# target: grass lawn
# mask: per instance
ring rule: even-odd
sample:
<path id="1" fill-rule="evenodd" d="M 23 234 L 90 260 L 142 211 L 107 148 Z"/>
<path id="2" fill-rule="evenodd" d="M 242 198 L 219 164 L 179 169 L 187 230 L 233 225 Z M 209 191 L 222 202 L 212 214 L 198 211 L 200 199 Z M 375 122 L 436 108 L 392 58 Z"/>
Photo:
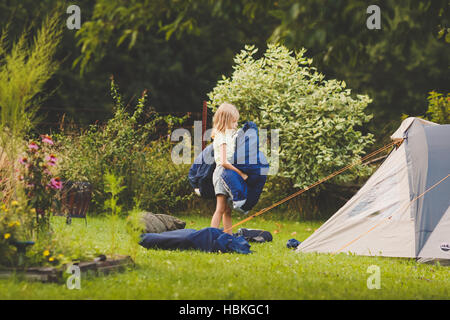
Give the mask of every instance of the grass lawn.
<path id="1" fill-rule="evenodd" d="M 82 277 L 80 290 L 68 290 L 65 284 L 50 284 L 27 282 L 16 279 L 0 280 L 0 299 L 217 299 L 436 299 L 450 299 L 450 267 L 417 264 L 414 260 L 355 256 L 340 254 L 334 256 L 325 254 L 298 254 L 287 248 L 286 243 L 288 239 L 295 238 L 302 241 L 319 226 L 320 222 L 273 221 L 258 217 L 246 223 L 242 227 L 263 229 L 272 232 L 274 238 L 273 242 L 261 244 L 252 244 L 253 253 L 248 255 L 234 254 L 205 253 L 196 251 L 181 251 L 147 250 L 135 244 L 125 230 L 125 221 L 120 219 L 117 223 L 117 253 L 131 255 L 135 257 L 136 267 L 125 272 L 99 277 Z M 63 218 L 55 217 L 53 223 L 55 231 L 67 235 L 80 252 L 87 249 L 105 253 L 110 250 L 112 221 L 106 218 L 89 218 L 87 227 L 81 220 L 74 220 L 70 226 L 65 225 Z M 371 274 L 367 273 L 367 268 L 372 265 L 379 265 L 381 273 L 381 289 L 367 289 L 367 279 Z M 198 229 L 209 226 L 210 219 L 206 217 L 190 216 L 180 216 L 187 223 L 186 228 Z M 233 215 L 235 223 L 237 217 Z"/>

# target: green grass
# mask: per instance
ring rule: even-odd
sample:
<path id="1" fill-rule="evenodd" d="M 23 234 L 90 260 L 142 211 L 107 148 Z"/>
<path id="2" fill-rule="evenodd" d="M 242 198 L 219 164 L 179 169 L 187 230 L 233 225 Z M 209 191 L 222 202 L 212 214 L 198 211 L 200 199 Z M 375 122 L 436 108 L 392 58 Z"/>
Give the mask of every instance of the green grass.
<path id="1" fill-rule="evenodd" d="M 236 254 L 205 253 L 197 251 L 180 251 L 148 250 L 136 245 L 126 232 L 124 220 L 118 220 L 116 239 L 118 239 L 117 253 L 135 255 L 136 267 L 123 272 L 100 277 L 82 277 L 80 290 L 68 290 L 65 284 L 48 284 L 22 281 L 18 279 L 0 280 L 0 299 L 220 299 L 405 299 L 450 299 L 450 268 L 437 265 L 427 265 L 419 264 L 410 259 L 398 259 L 375 257 L 365 257 L 342 254 L 337 255 L 296 253 L 286 247 L 286 241 L 292 237 L 302 241 L 319 226 L 320 222 L 273 221 L 258 217 L 246 223 L 243 227 L 264 229 L 272 232 L 274 238 L 273 242 L 261 244 L 252 244 L 253 253 L 248 255 Z M 65 225 L 62 218 L 52 218 L 55 231 L 70 238 L 70 244 L 80 250 L 106 252 L 110 251 L 111 229 L 111 221 L 105 218 L 89 218 L 87 227 L 81 220 L 74 220 L 70 226 Z M 381 289 L 368 290 L 366 282 L 369 275 L 367 268 L 372 265 L 380 266 L 381 273 Z M 210 219 L 206 217 L 190 216 L 181 216 L 187 223 L 186 228 L 198 229 L 209 226 Z M 233 215 L 235 223 L 238 217 Z"/>

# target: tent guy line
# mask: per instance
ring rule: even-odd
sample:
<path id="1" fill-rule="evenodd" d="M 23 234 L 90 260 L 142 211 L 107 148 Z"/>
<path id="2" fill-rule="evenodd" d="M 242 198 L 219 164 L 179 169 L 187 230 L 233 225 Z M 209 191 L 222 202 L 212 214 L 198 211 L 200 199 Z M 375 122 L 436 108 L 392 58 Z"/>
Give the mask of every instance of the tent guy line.
<path id="1" fill-rule="evenodd" d="M 365 235 L 369 233 L 375 229 L 377 227 L 383 223 L 389 221 L 396 213 L 401 212 L 406 209 L 414 202 L 423 196 L 445 180 L 450 176 L 450 174 L 449 174 L 443 178 L 436 183 L 421 194 L 412 200 L 405 206 L 400 209 L 402 210 L 398 210 L 393 213 L 389 216 L 378 223 L 371 228 L 367 231 L 361 234 L 357 237 L 346 244 L 336 251 L 332 253 L 333 255 L 338 253 L 347 247 L 360 239 Z"/>
<path id="2" fill-rule="evenodd" d="M 403 121 L 401 125 L 390 137 L 393 141 L 404 139 L 400 145 L 392 150 L 387 158 L 358 191 L 355 195 L 313 233 L 298 246 L 295 252 L 317 252 L 333 254 L 337 252 L 368 256 L 377 256 L 407 258 L 417 258 L 419 263 L 437 262 L 450 265 L 450 223 L 450 138 L 450 124 L 439 124 L 415 117 L 409 117 Z"/>
<path id="3" fill-rule="evenodd" d="M 275 203 L 270 206 L 263 209 L 243 220 L 235 224 L 231 227 L 223 231 L 226 232 L 254 218 L 268 211 L 301 194 L 334 177 L 369 159 L 374 156 L 386 150 L 395 145 L 398 148 L 402 143 L 404 139 L 397 139 L 360 159 L 354 163 L 350 164 L 345 167 L 338 170 L 324 178 L 306 187 Z"/>

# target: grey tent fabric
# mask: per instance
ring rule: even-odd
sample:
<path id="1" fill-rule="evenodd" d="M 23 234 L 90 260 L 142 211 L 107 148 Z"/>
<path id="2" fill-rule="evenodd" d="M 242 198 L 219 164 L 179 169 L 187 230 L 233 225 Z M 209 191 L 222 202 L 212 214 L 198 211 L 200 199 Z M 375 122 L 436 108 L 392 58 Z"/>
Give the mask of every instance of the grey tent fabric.
<path id="1" fill-rule="evenodd" d="M 412 200 L 430 188 L 450 173 L 450 125 L 430 126 L 424 126 L 418 122 L 414 122 L 409 129 L 406 141 L 406 146 L 408 165 L 410 172 L 410 199 Z M 446 179 L 438 187 L 412 203 L 411 208 L 411 212 L 415 222 L 415 230 L 416 254 L 418 255 L 421 250 L 443 216 L 450 204 L 450 179 Z"/>
<path id="2" fill-rule="evenodd" d="M 405 138 L 405 134 L 408 130 L 411 125 L 415 122 L 417 123 L 418 122 L 425 126 L 435 125 L 439 125 L 437 124 L 420 118 L 410 117 L 402 121 L 402 122 L 399 128 L 390 136 L 392 140 Z"/>
<path id="3" fill-rule="evenodd" d="M 425 244 L 422 248 L 418 255 L 419 259 L 418 261 L 424 263 L 432 262 L 437 261 L 444 265 L 450 265 L 450 242 L 448 238 L 450 231 L 450 206 L 442 217 L 438 224 L 428 238 Z"/>
<path id="4" fill-rule="evenodd" d="M 414 226 L 408 206 L 409 201 L 408 184 L 408 173 L 405 156 L 405 148 L 403 143 L 398 149 L 393 151 L 380 167 L 369 179 L 359 191 L 337 212 L 297 248 L 298 251 L 331 253 L 344 252 L 350 252 L 362 255 L 371 255 L 375 254 L 394 257 L 409 257 L 414 255 Z M 392 214 L 392 217 L 387 225 L 387 220 Z M 376 225 L 375 229 L 371 230 Z"/>
<path id="5" fill-rule="evenodd" d="M 450 235 L 450 177 L 431 189 L 437 183 L 450 173 L 450 125 L 440 125 L 417 118 L 407 118 L 391 137 L 392 139 L 405 138 L 404 142 L 392 151 L 384 162 L 357 193 L 339 210 L 297 248 L 297 252 L 324 252 L 333 253 L 344 252 L 370 256 L 375 255 L 383 256 L 419 258 L 421 262 L 438 261 L 450 261 Z"/>

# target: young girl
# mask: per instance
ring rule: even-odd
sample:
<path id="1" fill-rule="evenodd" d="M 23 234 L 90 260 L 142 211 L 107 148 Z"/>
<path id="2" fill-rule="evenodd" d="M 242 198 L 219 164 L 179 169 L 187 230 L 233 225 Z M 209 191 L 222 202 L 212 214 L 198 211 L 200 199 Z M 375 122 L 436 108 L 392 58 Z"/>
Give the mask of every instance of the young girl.
<path id="1" fill-rule="evenodd" d="M 215 170 L 213 174 L 213 183 L 217 202 L 215 211 L 211 221 L 211 227 L 218 228 L 223 217 L 223 223 L 224 231 L 232 235 L 231 225 L 232 227 L 231 213 L 231 209 L 227 203 L 227 199 L 231 196 L 225 187 L 224 182 L 221 176 L 224 169 L 229 169 L 235 171 L 245 180 L 249 177 L 231 164 L 233 157 L 235 148 L 237 123 L 239 119 L 239 113 L 236 107 L 228 103 L 224 103 L 219 106 L 213 118 L 213 130 L 212 134 L 213 140 L 214 156 L 216 164 Z"/>

